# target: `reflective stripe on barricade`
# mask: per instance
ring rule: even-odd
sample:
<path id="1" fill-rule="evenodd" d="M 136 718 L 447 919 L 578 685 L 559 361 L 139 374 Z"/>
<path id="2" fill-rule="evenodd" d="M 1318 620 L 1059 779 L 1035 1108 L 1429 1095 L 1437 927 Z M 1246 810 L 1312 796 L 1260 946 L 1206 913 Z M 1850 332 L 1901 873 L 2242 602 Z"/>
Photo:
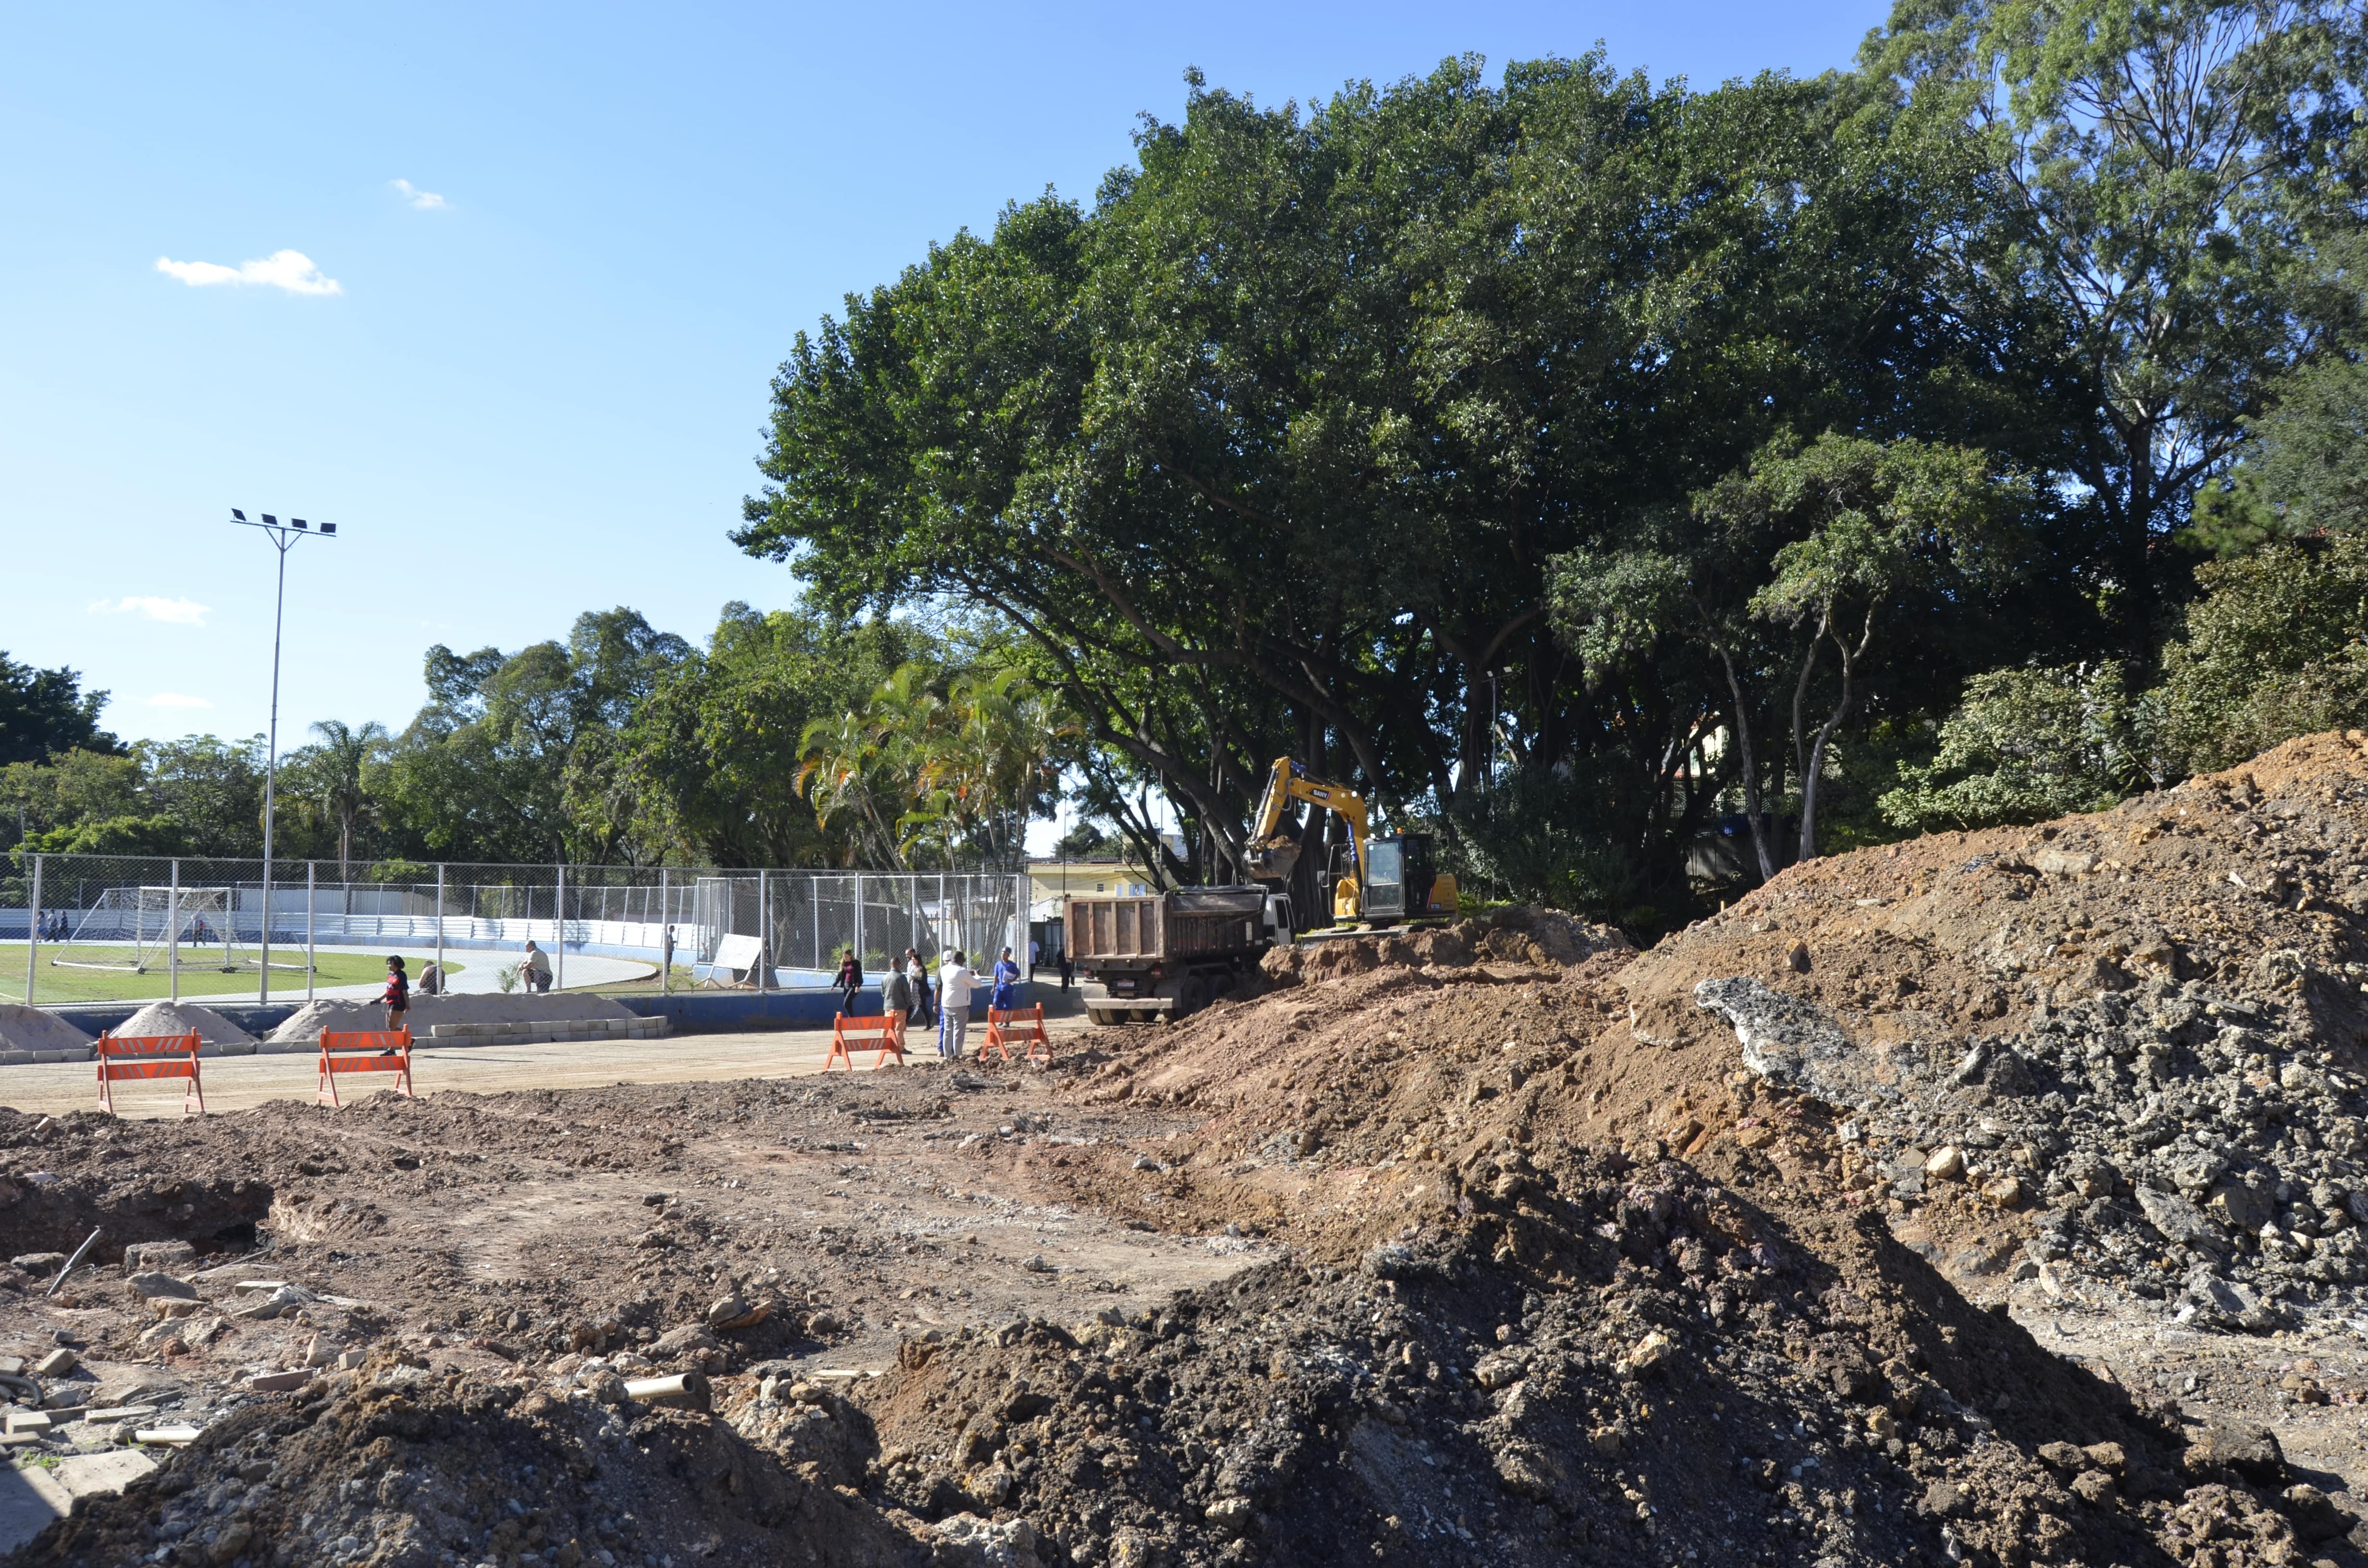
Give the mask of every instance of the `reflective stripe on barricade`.
<path id="1" fill-rule="evenodd" d="M 850 1048 L 879 1048 L 872 1066 L 876 1069 L 885 1064 L 892 1054 L 899 1065 L 905 1064 L 905 1019 L 902 1014 L 856 1016 L 840 1013 L 834 1021 L 832 1047 L 825 1063 L 824 1071 L 843 1061 L 850 1072 L 854 1070 Z"/>
<path id="2" fill-rule="evenodd" d="M 341 1106 L 336 1081 L 339 1074 L 391 1071 L 399 1074 L 394 1089 L 406 1097 L 416 1097 L 413 1091 L 410 1031 L 406 1028 L 398 1030 L 352 1031 L 322 1031 L 316 1102 Z"/>
<path id="3" fill-rule="evenodd" d="M 203 1041 L 195 1031 L 184 1035 L 162 1037 L 120 1037 L 103 1034 L 96 1043 L 99 1109 L 110 1115 L 115 1113 L 111 1092 L 112 1082 L 165 1078 L 188 1079 L 183 1104 L 184 1115 L 205 1113 L 198 1057 Z"/>

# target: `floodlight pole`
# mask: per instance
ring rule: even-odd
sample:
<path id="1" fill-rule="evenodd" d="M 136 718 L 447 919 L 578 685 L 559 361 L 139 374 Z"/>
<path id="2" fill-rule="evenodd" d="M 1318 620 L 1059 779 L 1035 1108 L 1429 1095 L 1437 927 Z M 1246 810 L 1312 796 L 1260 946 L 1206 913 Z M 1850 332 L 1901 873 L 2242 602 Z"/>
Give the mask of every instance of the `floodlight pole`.
<path id="1" fill-rule="evenodd" d="M 259 1002 L 268 1005 L 269 997 L 270 935 L 269 903 L 276 803 L 277 722 L 286 556 L 297 538 L 316 537 L 303 519 L 291 518 L 286 526 L 271 514 L 259 514 L 260 522 L 250 522 L 241 509 L 233 508 L 233 522 L 264 530 L 278 552 L 274 631 L 267 749 L 267 788 L 263 824 L 264 829 L 259 983 Z M 317 537 L 336 538 L 336 524 L 323 524 Z"/>

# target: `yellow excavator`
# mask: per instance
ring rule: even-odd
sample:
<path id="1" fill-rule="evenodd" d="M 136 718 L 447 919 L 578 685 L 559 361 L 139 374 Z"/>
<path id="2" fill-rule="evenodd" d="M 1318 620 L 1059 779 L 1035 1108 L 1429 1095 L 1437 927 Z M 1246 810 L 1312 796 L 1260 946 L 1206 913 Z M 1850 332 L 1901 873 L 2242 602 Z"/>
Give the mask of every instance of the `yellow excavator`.
<path id="1" fill-rule="evenodd" d="M 1435 870 L 1430 836 L 1423 834 L 1371 834 L 1367 801 L 1353 790 L 1313 778 L 1302 764 L 1288 756 L 1276 759 L 1250 837 L 1247 871 L 1253 882 L 1288 887 L 1301 853 L 1297 835 L 1281 830 L 1282 816 L 1294 802 L 1338 812 L 1349 827 L 1349 843 L 1333 846 L 1332 910 L 1336 925 L 1385 926 L 1407 920 L 1456 915 L 1459 891 L 1453 875 Z"/>

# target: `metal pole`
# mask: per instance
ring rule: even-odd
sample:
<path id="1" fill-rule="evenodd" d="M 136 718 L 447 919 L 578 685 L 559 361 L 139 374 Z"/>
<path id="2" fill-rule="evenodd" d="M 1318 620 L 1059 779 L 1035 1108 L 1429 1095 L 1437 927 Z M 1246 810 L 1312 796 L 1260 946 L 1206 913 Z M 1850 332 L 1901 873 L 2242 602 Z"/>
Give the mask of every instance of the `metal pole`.
<path id="1" fill-rule="evenodd" d="M 444 863 L 438 863 L 438 869 L 436 919 L 436 963 L 439 989 L 445 988 L 444 967 L 444 933 L 446 879 L 446 869 Z"/>
<path id="2" fill-rule="evenodd" d="M 760 993 L 769 991 L 772 966 L 769 941 L 771 933 L 769 915 L 769 884 L 767 871 L 760 869 L 758 911 L 759 935 L 759 949 L 757 959 L 757 988 Z"/>
<path id="3" fill-rule="evenodd" d="M 854 896 L 854 952 L 860 967 L 867 955 L 864 938 L 863 877 L 859 871 L 854 878 L 853 891 Z"/>
<path id="4" fill-rule="evenodd" d="M 555 895 L 554 949 L 553 957 L 554 989 L 564 991 L 564 861 L 557 866 L 557 888 Z"/>
<path id="5" fill-rule="evenodd" d="M 168 911 L 168 966 L 170 1000 L 176 1004 L 178 1000 L 178 939 L 177 907 L 179 888 L 178 861 L 176 858 L 170 862 L 170 887 Z"/>
<path id="6" fill-rule="evenodd" d="M 44 857 L 38 853 L 33 856 L 33 877 L 31 886 L 28 951 L 24 1003 L 28 1007 L 34 1005 L 35 980 L 42 878 Z"/>
<path id="7" fill-rule="evenodd" d="M 660 918 L 661 995 L 670 994 L 672 930 L 669 874 L 667 869 L 661 867 Z"/>
<path id="8" fill-rule="evenodd" d="M 267 754 L 267 793 L 264 812 L 264 835 L 262 877 L 262 917 L 259 1002 L 268 1005 L 269 999 L 271 862 L 274 849 L 274 820 L 276 801 L 277 705 L 279 672 L 287 542 L 279 541 L 271 687 Z"/>
<path id="9" fill-rule="evenodd" d="M 313 1000 L 315 983 L 315 863 L 308 859 L 306 866 L 306 997 L 308 1004 Z"/>
<path id="10" fill-rule="evenodd" d="M 813 967 L 818 972 L 821 969 L 819 939 L 820 930 L 820 887 L 819 875 L 810 873 L 807 879 L 810 925 L 811 949 Z"/>

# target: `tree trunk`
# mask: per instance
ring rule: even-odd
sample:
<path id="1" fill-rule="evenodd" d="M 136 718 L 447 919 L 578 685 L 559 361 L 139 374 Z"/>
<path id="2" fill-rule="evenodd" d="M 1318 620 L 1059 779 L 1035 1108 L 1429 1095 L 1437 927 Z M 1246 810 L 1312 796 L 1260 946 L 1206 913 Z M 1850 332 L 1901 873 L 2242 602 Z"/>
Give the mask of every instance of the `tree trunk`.
<path id="1" fill-rule="evenodd" d="M 1799 858 L 1803 863 L 1818 857 L 1816 816 L 1824 755 L 1832 735 L 1845 717 L 1852 699 L 1854 665 L 1871 642 L 1874 613 L 1871 608 L 1855 650 L 1839 635 L 1833 635 L 1841 662 L 1841 687 L 1837 705 L 1816 733 L 1806 757 L 1802 781 L 1804 798 L 1799 836 Z"/>
<path id="2" fill-rule="evenodd" d="M 1735 734 L 1746 800 L 1748 826 L 1762 881 L 1772 881 L 1776 871 L 1762 810 L 1759 778 L 1755 764 L 1749 721 L 1743 695 L 1731 656 L 1722 643 L 1717 648 L 1731 693 L 1730 722 Z"/>

